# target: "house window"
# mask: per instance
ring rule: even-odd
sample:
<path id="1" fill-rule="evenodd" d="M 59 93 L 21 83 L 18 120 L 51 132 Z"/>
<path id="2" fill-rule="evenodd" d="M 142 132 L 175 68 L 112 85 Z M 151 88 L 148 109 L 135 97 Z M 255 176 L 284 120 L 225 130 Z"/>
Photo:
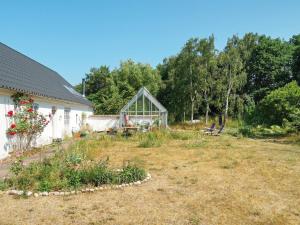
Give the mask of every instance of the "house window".
<path id="1" fill-rule="evenodd" d="M 70 122 L 70 113 L 71 109 L 69 108 L 65 108 L 64 111 L 64 122 L 65 128 L 69 128 Z"/>
<path id="2" fill-rule="evenodd" d="M 53 116 L 56 112 L 57 110 L 57 107 L 56 106 L 52 106 L 51 112 Z"/>

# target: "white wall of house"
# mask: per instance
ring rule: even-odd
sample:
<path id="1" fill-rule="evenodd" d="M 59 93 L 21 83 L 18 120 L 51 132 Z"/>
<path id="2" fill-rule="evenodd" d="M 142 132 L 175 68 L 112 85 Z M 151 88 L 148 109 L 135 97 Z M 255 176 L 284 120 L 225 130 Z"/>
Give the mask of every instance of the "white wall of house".
<path id="1" fill-rule="evenodd" d="M 6 133 L 7 128 L 9 125 L 9 121 L 6 117 L 7 112 L 13 109 L 13 102 L 10 97 L 10 96 L 11 95 L 6 92 L 0 90 L 0 159 L 4 158 L 8 155 L 10 148 L 9 144 L 8 143 L 8 139 Z"/>
<path id="2" fill-rule="evenodd" d="M 113 128 L 118 128 L 119 126 L 119 115 L 93 115 L 89 117 L 88 116 L 87 123 L 92 130 L 97 132 L 101 132 L 106 131 Z"/>
<path id="3" fill-rule="evenodd" d="M 34 142 L 34 146 L 38 146 L 52 143 L 52 140 L 58 138 L 63 138 L 72 134 L 72 131 L 78 131 L 83 123 L 87 123 L 87 121 L 82 121 L 84 113 L 86 118 L 93 114 L 92 110 L 89 106 L 75 103 L 58 100 L 54 99 L 37 97 L 33 97 L 39 108 L 38 109 L 39 112 L 46 116 L 52 113 L 52 109 L 56 108 L 55 116 L 51 116 L 50 123 L 46 127 L 44 131 Z M 14 92 L 4 89 L 0 89 L 0 159 L 7 157 L 8 153 L 11 151 L 10 140 L 7 138 L 6 131 L 9 125 L 9 118 L 6 117 L 6 115 L 9 110 L 13 110 L 14 107 L 13 102 L 10 97 Z M 65 118 L 69 115 L 69 119 Z"/>
<path id="4" fill-rule="evenodd" d="M 120 127 L 119 116 L 121 115 L 92 115 L 88 118 L 87 122 L 90 127 L 93 131 L 100 132 L 106 131 L 113 128 L 118 128 Z M 156 118 L 146 115 L 145 116 L 139 115 L 131 115 L 130 114 L 129 119 L 133 124 L 138 124 L 149 123 L 151 126 Z"/>

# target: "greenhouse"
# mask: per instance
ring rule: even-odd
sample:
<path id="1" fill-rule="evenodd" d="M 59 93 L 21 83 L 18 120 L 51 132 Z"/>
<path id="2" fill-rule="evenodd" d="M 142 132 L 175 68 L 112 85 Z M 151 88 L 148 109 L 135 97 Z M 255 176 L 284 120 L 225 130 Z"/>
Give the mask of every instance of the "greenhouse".
<path id="1" fill-rule="evenodd" d="M 131 126 L 144 128 L 149 129 L 153 127 L 167 127 L 167 121 L 168 113 L 165 107 L 153 96 L 151 94 L 145 87 L 142 87 L 132 99 L 121 109 L 120 116 L 120 127 L 127 127 Z"/>

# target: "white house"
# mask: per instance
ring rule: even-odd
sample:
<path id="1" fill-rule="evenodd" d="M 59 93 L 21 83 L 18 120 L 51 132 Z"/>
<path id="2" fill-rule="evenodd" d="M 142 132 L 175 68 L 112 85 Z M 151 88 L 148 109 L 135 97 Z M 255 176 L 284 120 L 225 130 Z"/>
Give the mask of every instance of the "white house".
<path id="1" fill-rule="evenodd" d="M 52 114 L 52 119 L 35 143 L 35 145 L 50 144 L 54 138 L 62 138 L 66 135 L 70 135 L 72 131 L 78 130 L 86 118 L 93 114 L 92 105 L 87 99 L 73 89 L 72 85 L 68 83 L 65 79 L 56 72 L 5 45 L 0 42 L 0 158 L 5 158 L 9 154 L 11 147 L 9 140 L 6 133 L 9 125 L 9 120 L 6 116 L 7 112 L 13 109 L 14 105 L 10 95 L 19 92 L 25 93 L 32 96 L 40 113 L 47 115 Z"/>

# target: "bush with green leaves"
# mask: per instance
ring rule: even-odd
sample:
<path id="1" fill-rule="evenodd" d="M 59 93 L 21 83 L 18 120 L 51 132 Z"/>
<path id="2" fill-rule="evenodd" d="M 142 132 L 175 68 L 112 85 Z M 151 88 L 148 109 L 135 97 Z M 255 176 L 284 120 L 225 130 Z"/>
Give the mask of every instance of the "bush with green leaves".
<path id="1" fill-rule="evenodd" d="M 268 95 L 262 99 L 262 100 L 249 114 L 247 118 L 247 122 L 251 124 L 270 126 L 275 125 L 287 127 L 291 127 L 299 131 L 300 129 L 300 88 L 295 80 L 283 87 L 277 89 L 273 91 Z"/>
<path id="2" fill-rule="evenodd" d="M 244 126 L 239 129 L 239 134 L 240 134 L 247 137 L 255 137 L 259 138 L 272 137 L 277 137 L 284 136 L 291 132 L 290 128 L 281 127 L 277 125 L 273 125 L 269 127 L 264 126 L 260 125 L 256 125 L 258 126 Z"/>
<path id="3" fill-rule="evenodd" d="M 21 93 L 17 93 L 11 96 L 14 102 L 15 106 L 14 110 L 9 111 L 6 116 L 9 120 L 10 124 L 7 130 L 7 135 L 13 146 L 16 150 L 20 150 L 22 151 L 30 149 L 33 141 L 36 138 L 43 132 L 45 128 L 48 124 L 50 122 L 51 114 L 48 114 L 49 120 L 34 107 L 35 105 L 33 98 L 26 94 Z"/>
<path id="4" fill-rule="evenodd" d="M 118 178 L 117 183 L 128 183 L 133 182 L 137 180 L 141 180 L 145 178 L 146 177 L 146 173 L 145 170 L 140 168 L 135 165 L 128 164 L 127 166 L 123 167 L 123 170 L 119 172 L 117 178 Z"/>

